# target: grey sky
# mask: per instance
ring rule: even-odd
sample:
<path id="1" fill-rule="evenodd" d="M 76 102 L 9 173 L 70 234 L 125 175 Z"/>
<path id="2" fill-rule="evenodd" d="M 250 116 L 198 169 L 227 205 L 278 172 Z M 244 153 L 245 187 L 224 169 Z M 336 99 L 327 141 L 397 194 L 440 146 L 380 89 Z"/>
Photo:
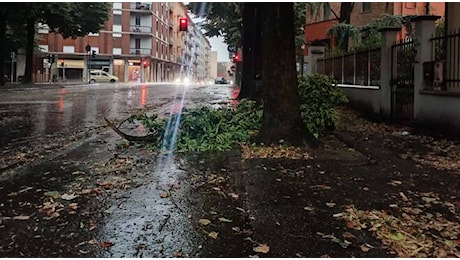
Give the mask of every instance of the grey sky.
<path id="1" fill-rule="evenodd" d="M 224 42 L 224 39 L 221 37 L 207 37 L 211 45 L 211 47 L 212 51 L 216 51 L 218 52 L 217 61 L 220 62 L 225 62 L 229 61 L 228 55 L 227 46 Z M 197 24 L 201 21 L 203 21 L 203 19 L 202 18 L 198 18 L 190 12 L 189 14 L 194 23 Z"/>
<path id="2" fill-rule="evenodd" d="M 218 52 L 217 61 L 220 62 L 225 62 L 229 61 L 228 53 L 227 48 L 227 44 L 225 44 L 222 37 L 211 37 L 213 38 L 208 38 L 209 42 L 210 42 L 212 51 L 216 51 Z"/>

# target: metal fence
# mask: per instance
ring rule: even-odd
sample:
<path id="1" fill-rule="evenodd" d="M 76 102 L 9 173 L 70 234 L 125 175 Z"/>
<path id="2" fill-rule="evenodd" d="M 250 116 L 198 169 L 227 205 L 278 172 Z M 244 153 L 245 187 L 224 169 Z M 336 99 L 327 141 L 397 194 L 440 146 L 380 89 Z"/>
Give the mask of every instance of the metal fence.
<path id="1" fill-rule="evenodd" d="M 364 51 L 349 53 L 336 57 L 320 59 L 317 62 L 317 73 L 322 74 L 330 75 L 341 84 L 371 86 L 380 86 L 380 70 L 381 48 Z"/>
<path id="2" fill-rule="evenodd" d="M 460 28 L 449 32 L 436 34 L 431 39 L 432 51 L 432 61 L 436 62 L 434 74 L 439 74 L 440 82 L 440 89 L 444 91 L 449 91 L 460 92 Z"/>

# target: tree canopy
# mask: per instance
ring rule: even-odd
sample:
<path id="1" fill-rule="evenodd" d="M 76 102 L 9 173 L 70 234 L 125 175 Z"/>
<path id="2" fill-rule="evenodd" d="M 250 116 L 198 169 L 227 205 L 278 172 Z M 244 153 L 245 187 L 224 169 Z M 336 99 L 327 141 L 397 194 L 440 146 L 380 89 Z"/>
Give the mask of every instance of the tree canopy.
<path id="1" fill-rule="evenodd" d="M 26 38 L 24 43 L 18 47 L 25 46 L 26 54 L 26 68 L 23 83 L 29 83 L 32 79 L 32 69 L 36 27 L 37 23 L 47 24 L 49 28 L 50 32 L 55 32 L 60 34 L 65 38 L 71 37 L 75 38 L 87 35 L 89 33 L 97 33 L 104 23 L 109 19 L 110 3 L 72 2 L 18 2 L 16 3 L 0 3 L 0 10 L 0 45 L 3 51 L 7 47 L 7 32 L 12 33 L 8 39 L 23 39 L 25 34 Z M 0 67 L 4 69 L 5 57 L 5 52 L 0 59 Z"/>

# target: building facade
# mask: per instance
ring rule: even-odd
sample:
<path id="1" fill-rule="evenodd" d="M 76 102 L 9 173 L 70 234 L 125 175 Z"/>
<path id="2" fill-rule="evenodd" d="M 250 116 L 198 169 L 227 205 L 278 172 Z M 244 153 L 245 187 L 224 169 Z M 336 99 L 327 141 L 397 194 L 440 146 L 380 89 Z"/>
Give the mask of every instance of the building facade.
<path id="1" fill-rule="evenodd" d="M 121 82 L 161 82 L 172 81 L 176 78 L 185 75 L 187 71 L 197 71 L 196 63 L 190 63 L 194 49 L 187 46 L 203 45 L 195 40 L 205 38 L 192 22 L 183 3 L 179 2 L 113 2 L 110 17 L 98 33 L 75 39 L 64 39 L 61 35 L 49 32 L 46 25 L 39 25 L 39 47 L 41 51 L 35 59 L 35 79 L 46 81 L 54 79 L 87 81 L 88 71 L 92 69 L 99 69 L 104 70 L 118 77 Z M 189 26 L 187 33 L 179 30 L 179 20 L 182 16 L 188 18 Z M 53 63 L 51 67 L 46 58 L 48 54 L 57 55 L 57 62 Z M 194 59 L 204 63 L 206 58 L 204 50 Z M 209 46 L 209 42 L 204 46 Z"/>
<path id="2" fill-rule="evenodd" d="M 365 26 L 374 20 L 380 18 L 385 15 L 399 15 L 403 16 L 418 15 L 435 15 L 444 16 L 445 10 L 445 3 L 441 2 L 360 2 L 356 2 L 352 11 L 350 20 L 350 24 L 359 27 Z M 330 9 L 325 7 L 325 5 L 317 2 L 314 8 L 307 3 L 307 10 L 305 30 L 305 42 L 310 43 L 317 41 L 323 41 L 328 42 L 330 38 L 327 34 L 328 29 L 335 25 L 337 21 L 335 14 L 340 15 L 341 2 L 329 2 Z M 399 37 L 403 37 L 406 31 L 402 30 Z"/>

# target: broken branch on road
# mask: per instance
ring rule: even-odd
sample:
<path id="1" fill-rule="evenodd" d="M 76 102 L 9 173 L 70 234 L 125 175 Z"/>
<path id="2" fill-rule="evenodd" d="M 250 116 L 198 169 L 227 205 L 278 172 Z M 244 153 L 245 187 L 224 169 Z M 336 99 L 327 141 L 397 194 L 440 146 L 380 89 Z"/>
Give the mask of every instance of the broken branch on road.
<path id="1" fill-rule="evenodd" d="M 105 117 L 104 118 L 104 119 L 109 126 L 120 136 L 130 142 L 155 142 L 160 136 L 158 132 L 157 132 L 143 136 L 135 136 L 127 134 L 121 131 L 121 130 Z"/>

